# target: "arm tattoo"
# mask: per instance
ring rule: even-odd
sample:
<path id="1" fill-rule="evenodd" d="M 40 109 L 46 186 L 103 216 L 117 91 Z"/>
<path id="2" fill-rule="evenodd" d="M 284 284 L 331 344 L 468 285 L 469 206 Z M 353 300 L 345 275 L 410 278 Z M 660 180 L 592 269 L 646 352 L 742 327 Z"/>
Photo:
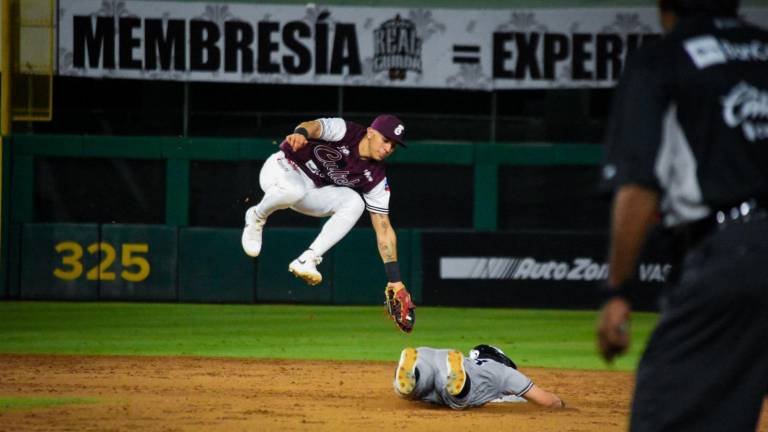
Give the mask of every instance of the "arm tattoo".
<path id="1" fill-rule="evenodd" d="M 397 261 L 396 240 L 387 216 L 385 215 L 373 214 L 373 217 L 375 225 L 374 227 L 377 235 L 377 244 L 381 257 L 384 262 Z"/>
<path id="2" fill-rule="evenodd" d="M 384 234 L 388 232 L 389 228 L 389 224 L 386 219 L 382 218 L 381 217 L 380 225 L 381 231 L 382 229 L 382 234 Z"/>
<path id="3" fill-rule="evenodd" d="M 393 252 L 393 247 L 389 241 L 382 241 L 378 243 L 380 253 L 384 262 L 390 262 L 396 260 L 395 255 Z"/>

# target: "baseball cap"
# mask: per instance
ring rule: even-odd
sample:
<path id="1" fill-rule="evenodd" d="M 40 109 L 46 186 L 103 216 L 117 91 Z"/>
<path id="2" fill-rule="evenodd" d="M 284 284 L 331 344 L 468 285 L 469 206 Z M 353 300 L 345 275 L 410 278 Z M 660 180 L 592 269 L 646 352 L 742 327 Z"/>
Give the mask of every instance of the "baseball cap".
<path id="1" fill-rule="evenodd" d="M 376 117 L 372 122 L 370 127 L 377 131 L 387 138 L 405 147 L 405 127 L 402 121 L 393 115 L 387 114 L 383 114 Z"/>

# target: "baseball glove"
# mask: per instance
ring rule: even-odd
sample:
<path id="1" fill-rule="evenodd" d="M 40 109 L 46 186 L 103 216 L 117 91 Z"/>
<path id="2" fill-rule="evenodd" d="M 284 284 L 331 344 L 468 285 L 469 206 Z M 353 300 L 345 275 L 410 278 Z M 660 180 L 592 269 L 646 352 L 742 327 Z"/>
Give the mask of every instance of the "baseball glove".
<path id="1" fill-rule="evenodd" d="M 415 307 L 408 292 L 405 287 L 397 288 L 388 285 L 385 289 L 385 301 L 386 311 L 389 317 L 393 319 L 398 328 L 405 333 L 412 332 L 415 322 Z"/>

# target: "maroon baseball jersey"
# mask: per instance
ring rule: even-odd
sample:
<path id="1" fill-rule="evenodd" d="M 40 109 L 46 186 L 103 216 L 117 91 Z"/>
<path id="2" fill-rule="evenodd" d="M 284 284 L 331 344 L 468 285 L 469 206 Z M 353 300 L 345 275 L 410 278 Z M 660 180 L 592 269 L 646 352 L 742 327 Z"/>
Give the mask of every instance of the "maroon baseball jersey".
<path id="1" fill-rule="evenodd" d="M 293 151 L 287 142 L 281 143 L 280 148 L 288 159 L 296 164 L 318 187 L 329 185 L 343 186 L 351 188 L 361 193 L 368 193 L 386 178 L 384 163 L 373 159 L 361 159 L 359 153 L 359 143 L 365 136 L 367 128 L 357 123 L 346 121 L 346 131 L 341 139 L 333 142 L 329 141 L 310 139 L 307 146 L 297 151 Z"/>

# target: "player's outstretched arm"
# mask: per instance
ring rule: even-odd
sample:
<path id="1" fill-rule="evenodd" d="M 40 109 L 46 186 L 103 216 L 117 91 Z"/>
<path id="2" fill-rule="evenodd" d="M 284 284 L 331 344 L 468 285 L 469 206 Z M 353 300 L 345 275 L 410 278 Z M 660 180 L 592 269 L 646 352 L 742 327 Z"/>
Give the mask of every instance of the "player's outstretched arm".
<path id="1" fill-rule="evenodd" d="M 549 408 L 565 408 L 565 403 L 555 394 L 542 389 L 535 385 L 533 385 L 522 397 L 529 401 L 541 406 Z"/>
<path id="2" fill-rule="evenodd" d="M 407 333 L 411 332 L 415 323 L 415 307 L 401 277 L 397 256 L 397 245 L 396 234 L 390 223 L 388 215 L 371 212 L 371 219 L 377 239 L 377 246 L 384 265 L 388 281 L 385 292 L 387 312 L 401 330 Z"/>
<path id="3" fill-rule="evenodd" d="M 296 151 L 301 149 L 308 143 L 308 139 L 316 139 L 320 137 L 322 132 L 322 126 L 320 122 L 316 120 L 310 120 L 312 121 L 301 122 L 294 130 L 294 132 L 286 136 L 285 140 L 290 145 L 292 150 Z"/>
<path id="4" fill-rule="evenodd" d="M 390 223 L 388 215 L 384 214 L 376 213 L 370 212 L 373 227 L 376 234 L 378 250 L 384 263 L 397 262 L 397 243 L 396 234 Z"/>
<path id="5" fill-rule="evenodd" d="M 370 212 L 373 227 L 376 234 L 378 249 L 386 270 L 388 281 L 388 287 L 393 287 L 396 291 L 404 287 L 400 274 L 399 266 L 397 260 L 397 240 L 395 231 L 391 225 L 390 220 L 387 214 L 383 214 Z"/>

